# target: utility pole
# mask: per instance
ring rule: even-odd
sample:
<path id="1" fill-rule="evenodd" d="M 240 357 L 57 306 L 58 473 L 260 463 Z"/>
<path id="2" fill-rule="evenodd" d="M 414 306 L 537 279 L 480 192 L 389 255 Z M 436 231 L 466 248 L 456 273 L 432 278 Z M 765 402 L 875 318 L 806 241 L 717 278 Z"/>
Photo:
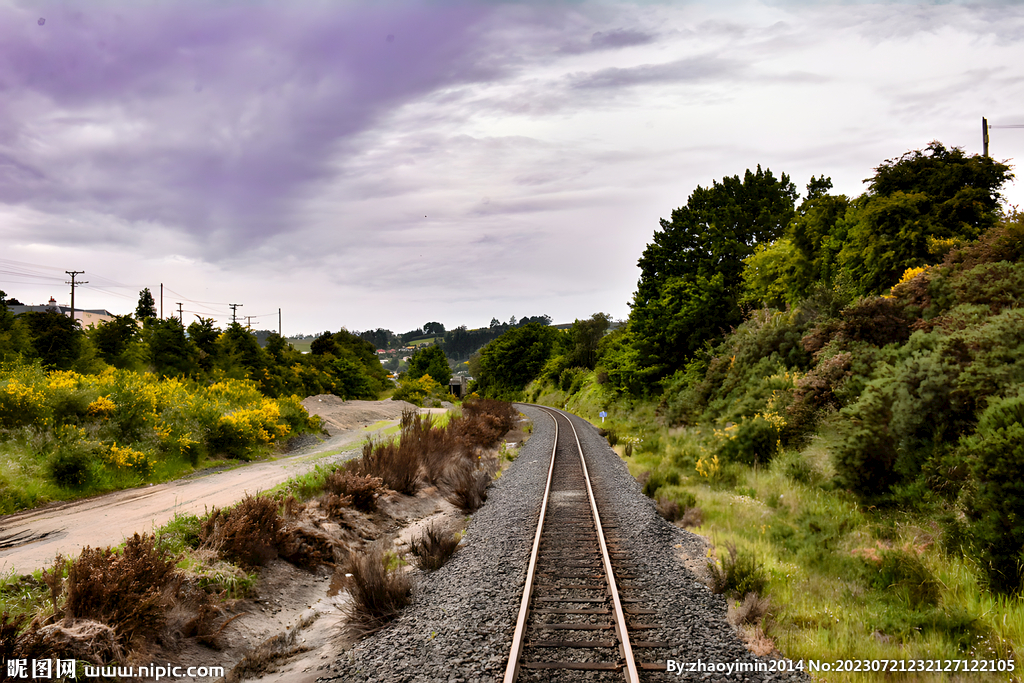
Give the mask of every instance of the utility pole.
<path id="1" fill-rule="evenodd" d="M 162 282 L 160 285 L 160 318 L 163 319 L 163 291 L 164 287 Z"/>
<path id="2" fill-rule="evenodd" d="M 989 155 L 989 126 L 985 117 L 982 117 L 983 150 L 983 156 L 988 157 Z"/>
<path id="3" fill-rule="evenodd" d="M 242 304 L 236 304 L 232 303 L 228 306 L 232 308 L 232 323 L 234 324 L 236 321 L 236 312 L 238 307 L 242 307 Z"/>
<path id="4" fill-rule="evenodd" d="M 248 330 L 251 330 L 251 317 L 253 316 L 246 316 L 247 321 L 247 325 L 246 326 Z"/>
<path id="5" fill-rule="evenodd" d="M 283 335 L 282 334 L 281 315 L 281 309 L 279 306 L 279 336 Z"/>
<path id="6" fill-rule="evenodd" d="M 179 323 L 180 321 L 183 325 L 183 314 L 182 309 L 183 303 L 181 302 L 174 302 L 178 305 L 179 309 Z"/>
<path id="7" fill-rule="evenodd" d="M 86 271 L 64 271 L 71 276 L 71 281 L 65 283 L 71 285 L 71 317 L 73 324 L 75 319 L 75 288 L 77 285 L 86 284 L 88 281 L 76 282 L 75 278 L 78 274 L 82 274 Z"/>

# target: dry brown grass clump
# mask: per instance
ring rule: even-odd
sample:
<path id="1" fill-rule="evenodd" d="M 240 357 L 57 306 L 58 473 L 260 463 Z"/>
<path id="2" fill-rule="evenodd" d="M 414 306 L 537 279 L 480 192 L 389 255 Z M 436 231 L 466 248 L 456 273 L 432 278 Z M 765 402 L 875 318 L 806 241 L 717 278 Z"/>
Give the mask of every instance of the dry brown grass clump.
<path id="1" fill-rule="evenodd" d="M 219 550 L 221 554 L 248 566 L 260 566 L 277 557 L 277 539 L 281 524 L 277 501 L 269 497 L 247 494 L 243 500 L 230 510 L 215 508 L 202 524 L 200 536 L 205 546 Z"/>
<path id="2" fill-rule="evenodd" d="M 415 495 L 421 485 L 419 473 L 421 455 L 411 444 L 407 442 L 404 437 L 397 443 L 390 441 L 375 441 L 369 439 L 363 448 L 362 457 L 353 468 L 362 476 L 380 478 L 388 488 L 406 495 Z"/>
<path id="3" fill-rule="evenodd" d="M 338 469 L 325 479 L 324 490 L 343 499 L 349 498 L 349 504 L 362 511 L 369 512 L 376 510 L 378 497 L 386 490 L 382 478 L 366 475 L 362 476 L 346 469 Z"/>
<path id="4" fill-rule="evenodd" d="M 703 513 L 700 507 L 691 507 L 686 509 L 680 522 L 681 526 L 685 528 L 692 528 L 701 526 L 703 523 Z"/>
<path id="5" fill-rule="evenodd" d="M 518 415 L 512 404 L 507 402 L 481 398 L 464 401 L 462 405 L 462 418 L 456 421 L 456 432 L 458 437 L 465 442 L 485 448 L 496 445 L 504 434 L 508 432 L 515 425 Z"/>
<path id="6" fill-rule="evenodd" d="M 348 607 L 350 623 L 360 633 L 367 634 L 380 628 L 397 615 L 399 611 L 411 601 L 411 582 L 406 572 L 399 566 L 393 555 L 386 554 L 381 547 L 375 546 L 364 554 L 352 554 L 344 569 L 344 584 L 353 599 Z"/>
<path id="7" fill-rule="evenodd" d="M 489 477 L 486 472 L 473 469 L 471 464 L 469 467 L 454 468 L 444 480 L 445 496 L 448 501 L 466 513 L 472 513 L 479 509 L 486 500 Z"/>
<path id="8" fill-rule="evenodd" d="M 396 442 L 368 442 L 364 447 L 362 458 L 352 469 L 365 477 L 379 477 L 388 488 L 407 495 L 414 495 L 424 484 L 444 486 L 458 501 L 457 505 L 467 510 L 476 510 L 485 499 L 487 474 L 478 472 L 479 452 L 496 444 L 516 424 L 517 414 L 510 403 L 485 399 L 474 399 L 463 403 L 461 416 L 453 417 L 445 426 L 435 426 L 429 417 L 410 410 L 403 413 L 401 424 L 401 438 Z"/>
<path id="9" fill-rule="evenodd" d="M 444 565 L 457 549 L 460 540 L 455 535 L 436 524 L 432 524 L 425 529 L 419 540 L 412 540 L 410 547 L 411 551 L 418 559 L 418 564 L 421 569 L 428 572 L 435 571 Z"/>
<path id="10" fill-rule="evenodd" d="M 336 557 L 335 549 L 336 544 L 329 534 L 309 525 L 299 522 L 294 523 L 290 522 L 282 526 L 278 536 L 278 548 L 281 556 L 296 566 L 313 569 L 321 565 L 334 565 Z"/>
<path id="11" fill-rule="evenodd" d="M 663 496 L 659 496 L 656 502 L 656 507 L 659 515 L 670 522 L 674 522 L 681 517 L 681 512 L 679 504 L 675 501 Z"/>
<path id="12" fill-rule="evenodd" d="M 765 597 L 760 597 L 756 592 L 749 592 L 745 596 L 742 602 L 735 605 L 730 605 L 729 610 L 729 621 L 735 625 L 756 625 L 760 623 L 763 617 L 768 614 L 770 607 L 770 600 Z"/>

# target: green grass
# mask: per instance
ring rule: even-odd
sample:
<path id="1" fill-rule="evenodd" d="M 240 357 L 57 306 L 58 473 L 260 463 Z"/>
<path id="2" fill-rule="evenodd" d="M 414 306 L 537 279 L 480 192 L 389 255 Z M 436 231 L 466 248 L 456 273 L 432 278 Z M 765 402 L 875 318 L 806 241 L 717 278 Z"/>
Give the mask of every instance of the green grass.
<path id="1" fill-rule="evenodd" d="M 412 346 L 419 347 L 436 344 L 438 340 L 443 338 L 436 336 L 432 337 L 414 340 L 409 342 L 407 346 Z"/>
<path id="2" fill-rule="evenodd" d="M 938 524 L 922 513 L 887 512 L 861 507 L 850 494 L 834 489 L 829 454 L 836 432 L 827 420 L 803 448 L 781 451 L 768 466 L 755 467 L 712 461 L 719 438 L 712 426 L 668 429 L 659 425 L 654 403 L 625 405 L 610 402 L 596 385 L 590 384 L 571 397 L 549 387 L 529 386 L 526 394 L 536 402 L 566 408 L 600 426 L 599 410 L 610 413 L 603 426 L 619 437 L 615 448 L 635 477 L 649 477 L 645 493 L 699 506 L 703 513 L 703 525 L 694 530 L 710 539 L 720 560 L 731 543 L 741 557 L 752 558 L 768 578 L 765 592 L 772 602 L 771 617 L 764 630 L 786 656 L 795 659 L 994 659 L 1011 657 L 1024 667 L 1024 600 L 993 594 L 985 588 L 984 573 L 967 558 L 943 550 Z M 878 674 L 830 673 L 822 681 L 877 681 Z M 970 680 L 1005 680 L 1006 674 L 970 674 Z M 895 680 L 934 680 L 909 674 L 891 676 Z M 624 457 L 626 443 L 633 443 L 632 457 Z"/>
<path id="3" fill-rule="evenodd" d="M 288 343 L 292 344 L 295 349 L 303 353 L 309 353 L 311 349 L 311 344 L 314 339 L 299 339 L 287 338 Z"/>

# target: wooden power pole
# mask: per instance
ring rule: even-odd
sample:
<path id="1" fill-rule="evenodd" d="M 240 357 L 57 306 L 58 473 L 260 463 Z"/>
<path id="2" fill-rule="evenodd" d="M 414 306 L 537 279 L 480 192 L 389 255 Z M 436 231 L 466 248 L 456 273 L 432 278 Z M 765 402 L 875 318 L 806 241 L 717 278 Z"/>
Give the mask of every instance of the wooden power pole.
<path id="1" fill-rule="evenodd" d="M 71 281 L 65 283 L 71 285 L 71 317 L 72 323 L 74 323 L 75 317 L 75 288 L 77 285 L 86 284 L 88 281 L 76 282 L 75 278 L 78 274 L 82 274 L 86 271 L 64 271 L 71 276 Z"/>

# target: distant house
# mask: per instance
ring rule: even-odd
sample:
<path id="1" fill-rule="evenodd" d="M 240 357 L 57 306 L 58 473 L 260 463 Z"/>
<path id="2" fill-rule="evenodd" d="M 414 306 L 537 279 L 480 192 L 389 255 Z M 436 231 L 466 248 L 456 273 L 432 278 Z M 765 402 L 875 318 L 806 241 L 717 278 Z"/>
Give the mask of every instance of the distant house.
<path id="1" fill-rule="evenodd" d="M 99 324 L 113 319 L 115 315 L 104 309 L 81 309 L 75 308 L 75 319 L 79 321 L 84 328 Z M 15 315 L 30 312 L 44 312 L 48 310 L 56 310 L 62 314 L 70 316 L 71 312 L 70 306 L 58 305 L 52 297 L 46 305 L 11 305 L 7 308 Z"/>

